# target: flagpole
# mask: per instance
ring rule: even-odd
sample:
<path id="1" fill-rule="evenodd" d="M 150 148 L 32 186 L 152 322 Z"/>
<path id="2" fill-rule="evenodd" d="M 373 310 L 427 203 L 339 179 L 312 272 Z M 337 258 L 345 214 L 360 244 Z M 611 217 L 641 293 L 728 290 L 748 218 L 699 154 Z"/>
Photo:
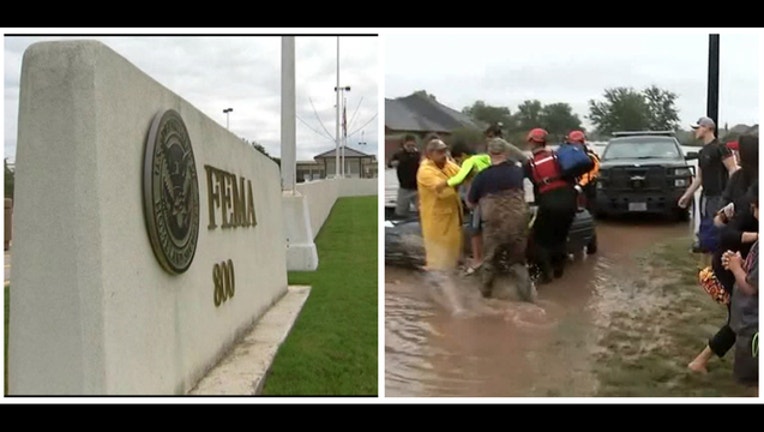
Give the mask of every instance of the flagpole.
<path id="1" fill-rule="evenodd" d="M 336 120 L 336 131 L 335 170 L 335 178 L 339 177 L 340 169 L 339 165 L 340 163 L 339 155 L 340 133 L 340 39 L 338 35 L 337 40 L 337 56 L 336 85 L 335 89 L 336 95 L 336 107 L 337 111 Z"/>

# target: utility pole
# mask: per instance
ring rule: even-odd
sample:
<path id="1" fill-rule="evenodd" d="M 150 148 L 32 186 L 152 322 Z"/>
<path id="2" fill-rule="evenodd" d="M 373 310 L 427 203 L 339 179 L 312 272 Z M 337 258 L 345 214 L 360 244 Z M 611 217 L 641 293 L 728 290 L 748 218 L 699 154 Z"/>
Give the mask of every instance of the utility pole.
<path id="1" fill-rule="evenodd" d="M 281 59 L 281 171 L 282 187 L 284 191 L 294 192 L 296 173 L 296 90 L 295 67 L 295 36 L 282 36 Z"/>
<path id="2" fill-rule="evenodd" d="M 718 121 L 719 107 L 719 34 L 709 34 L 708 79 L 707 102 L 707 116 L 711 118 L 716 125 L 716 135 L 718 138 L 719 125 Z"/>
<path id="3" fill-rule="evenodd" d="M 336 158 L 335 166 L 336 170 L 335 177 L 339 177 L 339 165 L 340 161 L 339 156 L 340 134 L 340 94 L 339 90 L 340 84 L 340 39 L 338 35 L 337 40 L 337 58 L 336 81 L 336 85 L 335 89 L 336 95 L 336 107 L 337 111 L 336 120 L 336 143 L 335 160 Z"/>

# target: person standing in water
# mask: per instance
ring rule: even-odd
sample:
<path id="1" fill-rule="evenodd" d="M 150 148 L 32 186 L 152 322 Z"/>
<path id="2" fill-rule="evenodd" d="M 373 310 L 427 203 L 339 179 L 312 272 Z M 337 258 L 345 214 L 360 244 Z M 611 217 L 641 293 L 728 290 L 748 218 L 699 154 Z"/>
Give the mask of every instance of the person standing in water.
<path id="1" fill-rule="evenodd" d="M 524 191 L 524 173 L 522 168 L 508 158 L 509 144 L 501 138 L 492 138 L 488 144 L 488 150 L 491 161 L 491 166 L 478 173 L 470 188 L 467 201 L 469 206 L 481 209 L 481 216 L 484 227 L 485 260 L 481 270 L 481 292 L 484 297 L 490 297 L 493 290 L 493 283 L 500 267 L 504 267 L 514 275 L 518 284 L 518 291 L 523 300 L 531 301 L 532 285 L 526 264 L 526 256 L 529 210 Z"/>

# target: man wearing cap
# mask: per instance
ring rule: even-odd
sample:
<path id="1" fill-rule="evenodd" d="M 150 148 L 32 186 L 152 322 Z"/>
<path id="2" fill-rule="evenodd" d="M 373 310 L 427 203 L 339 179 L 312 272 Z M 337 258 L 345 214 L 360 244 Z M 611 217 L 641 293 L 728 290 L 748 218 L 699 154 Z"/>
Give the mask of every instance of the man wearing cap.
<path id="1" fill-rule="evenodd" d="M 686 208 L 691 202 L 696 191 L 702 186 L 702 190 L 700 202 L 700 215 L 702 219 L 711 218 L 721 209 L 723 201 L 722 194 L 726 186 L 728 179 L 738 167 L 732 153 L 728 147 L 718 141 L 715 136 L 715 123 L 710 117 L 702 117 L 694 124 L 690 126 L 694 129 L 694 136 L 704 144 L 699 153 L 697 174 L 686 191 L 678 200 L 678 205 L 682 208 Z"/>
<path id="2" fill-rule="evenodd" d="M 462 209 L 460 197 L 454 188 L 438 188 L 440 184 L 458 173 L 460 167 L 448 158 L 447 151 L 447 145 L 440 139 L 434 138 L 427 141 L 425 147 L 425 159 L 421 162 L 417 174 L 417 186 L 419 202 L 420 221 L 426 256 L 426 266 L 428 270 L 450 270 L 456 268 L 461 253 L 462 243 Z"/>
<path id="3" fill-rule="evenodd" d="M 529 215 L 529 210 L 524 191 L 524 172 L 509 155 L 510 151 L 509 143 L 500 138 L 494 138 L 488 141 L 488 152 L 492 164 L 477 174 L 473 180 L 466 200 L 470 207 L 479 206 L 481 220 L 483 224 L 484 258 L 481 274 L 481 292 L 484 297 L 491 297 L 494 278 L 499 270 L 509 271 L 515 275 L 521 296 L 526 300 L 531 300 L 531 283 L 526 264 L 527 235 Z"/>

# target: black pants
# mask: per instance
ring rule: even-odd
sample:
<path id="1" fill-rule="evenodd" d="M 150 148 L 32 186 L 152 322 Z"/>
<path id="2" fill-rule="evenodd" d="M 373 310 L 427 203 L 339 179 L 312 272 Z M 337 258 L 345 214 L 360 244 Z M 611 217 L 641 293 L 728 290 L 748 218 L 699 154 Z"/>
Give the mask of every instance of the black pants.
<path id="1" fill-rule="evenodd" d="M 709 339 L 708 345 L 712 352 L 720 358 L 724 356 L 730 349 L 734 347 L 736 339 L 736 335 L 729 325 L 730 323 L 730 306 L 728 303 L 727 308 L 728 312 L 727 321 L 714 336 Z"/>
<path id="2" fill-rule="evenodd" d="M 745 385 L 758 386 L 758 357 L 753 355 L 753 337 L 746 334 L 742 334 L 738 336 L 735 346 L 735 356 L 733 366 L 733 375 L 738 382 Z"/>
<path id="3" fill-rule="evenodd" d="M 563 271 L 567 257 L 567 237 L 576 213 L 577 205 L 577 192 L 571 186 L 542 194 L 536 199 L 539 205 L 536 220 L 533 227 L 533 240 L 536 251 L 535 256 L 545 278 L 549 277 L 552 271 L 559 274 Z"/>

